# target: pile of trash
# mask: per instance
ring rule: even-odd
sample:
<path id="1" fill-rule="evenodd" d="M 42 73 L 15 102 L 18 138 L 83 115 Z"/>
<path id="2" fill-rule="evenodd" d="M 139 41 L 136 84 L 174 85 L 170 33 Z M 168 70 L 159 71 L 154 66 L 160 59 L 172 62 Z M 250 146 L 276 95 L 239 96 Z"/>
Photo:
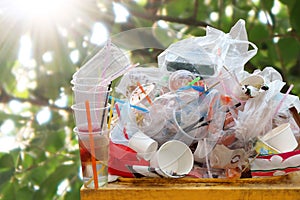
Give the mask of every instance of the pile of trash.
<path id="1" fill-rule="evenodd" d="M 207 27 L 205 37 L 192 37 L 173 43 L 158 56 L 158 67 L 147 67 L 132 65 L 127 59 L 122 60 L 122 70 L 114 71 L 113 65 L 106 69 L 113 71 L 102 70 L 102 74 L 107 73 L 114 78 L 102 80 L 101 85 L 108 84 L 117 77 L 121 77 L 114 89 L 114 95 L 109 96 L 109 102 L 112 106 L 114 118 L 110 134 L 110 156 L 108 165 L 110 174 L 125 177 L 169 177 L 176 178 L 186 176 L 201 178 L 232 178 L 281 175 L 293 171 L 299 170 L 298 150 L 300 102 L 298 97 L 290 94 L 293 85 L 284 93 L 280 92 L 285 85 L 280 73 L 272 67 L 266 67 L 262 70 L 256 70 L 252 73 L 245 71 L 244 66 L 257 52 L 257 47 L 252 43 L 248 41 L 244 20 L 239 20 L 231 29 L 228 34 L 214 28 Z M 85 73 L 81 78 L 85 80 Z M 289 162 L 283 162 L 289 158 Z M 91 74 L 100 75 L 96 72 Z"/>

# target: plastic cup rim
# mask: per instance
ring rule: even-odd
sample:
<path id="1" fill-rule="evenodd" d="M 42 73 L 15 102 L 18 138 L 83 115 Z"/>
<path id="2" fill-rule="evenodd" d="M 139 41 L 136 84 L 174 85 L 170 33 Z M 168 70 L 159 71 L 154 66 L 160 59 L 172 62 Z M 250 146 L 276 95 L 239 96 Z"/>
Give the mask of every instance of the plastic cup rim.
<path id="1" fill-rule="evenodd" d="M 71 105 L 71 109 L 75 111 L 86 111 L 85 103 L 83 102 L 79 102 L 81 103 L 78 103 Z M 94 107 L 90 107 L 90 110 L 105 110 L 110 108 L 110 104 L 108 102 L 106 106 L 107 107 L 98 106 Z M 103 103 L 105 106 L 105 102 L 96 102 L 92 101 L 94 102 L 89 102 L 91 106 L 92 105 L 103 105 L 99 103 Z M 82 104 L 82 107 L 79 107 L 77 106 L 81 106 Z"/>

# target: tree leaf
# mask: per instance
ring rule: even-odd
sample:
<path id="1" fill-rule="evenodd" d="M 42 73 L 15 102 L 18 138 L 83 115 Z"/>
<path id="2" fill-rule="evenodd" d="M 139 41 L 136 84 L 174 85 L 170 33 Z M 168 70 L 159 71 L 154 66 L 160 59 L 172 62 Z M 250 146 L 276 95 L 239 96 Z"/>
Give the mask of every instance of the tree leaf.
<path id="1" fill-rule="evenodd" d="M 265 10 L 270 11 L 272 8 L 274 4 L 274 0 L 261 0 L 260 3 Z"/>
<path id="2" fill-rule="evenodd" d="M 286 5 L 291 8 L 291 6 L 292 8 L 297 0 L 279 0 L 280 2 Z"/>
<path id="3" fill-rule="evenodd" d="M 254 26 L 251 30 L 250 32 L 249 30 L 249 40 L 254 42 L 257 45 L 261 43 L 261 42 L 266 40 L 267 38 L 268 40 L 269 34 L 267 28 L 267 26 L 262 24 L 258 24 Z"/>
<path id="4" fill-rule="evenodd" d="M 281 38 L 278 42 L 278 44 L 284 64 L 287 67 L 291 67 L 295 65 L 293 64 L 296 64 L 298 57 L 299 59 L 300 53 L 300 44 L 298 41 L 293 38 Z"/>
<path id="5" fill-rule="evenodd" d="M 75 168 L 73 167 L 75 166 L 67 165 L 61 165 L 56 168 L 56 171 L 55 171 L 46 178 L 40 186 L 40 189 L 35 193 L 34 194 L 33 198 L 36 199 L 49 199 L 56 194 L 58 184 L 66 178 L 71 174 L 74 173 Z"/>
<path id="6" fill-rule="evenodd" d="M 1 152 L 0 157 L 0 168 L 10 168 L 14 167 L 14 161 L 12 155 L 6 153 L 2 154 Z"/>
<path id="7" fill-rule="evenodd" d="M 14 174 L 15 170 L 15 168 L 8 168 L 4 169 L 0 169 L 0 191 L 3 189 L 1 188 L 3 184 L 8 184 L 9 180 L 11 179 Z"/>
<path id="8" fill-rule="evenodd" d="M 2 181 L 1 179 L 0 184 L 0 194 L 1 200 L 12 200 L 17 199 L 16 196 L 16 189 L 15 191 L 16 184 L 6 182 L 6 184 L 1 185 Z M 0 174 L 0 179 L 1 177 L 1 172 Z M 24 197 L 23 199 L 25 199 Z"/>
<path id="9" fill-rule="evenodd" d="M 292 6 L 294 7 L 289 7 L 290 13 L 290 22 L 292 26 L 296 31 L 298 34 L 299 36 L 300 34 L 300 22 L 299 24 L 300 14 L 299 10 L 300 6 L 300 1 L 296 1 L 294 5 Z"/>

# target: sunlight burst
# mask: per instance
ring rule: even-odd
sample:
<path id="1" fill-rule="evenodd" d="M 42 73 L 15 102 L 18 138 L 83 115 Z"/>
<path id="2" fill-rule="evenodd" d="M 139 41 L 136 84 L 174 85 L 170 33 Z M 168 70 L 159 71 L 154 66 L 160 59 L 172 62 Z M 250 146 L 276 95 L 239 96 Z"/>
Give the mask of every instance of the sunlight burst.
<path id="1" fill-rule="evenodd" d="M 70 0 L 12 0 L 14 1 L 15 9 L 17 9 L 21 15 L 35 19 L 48 18 L 55 17 L 61 15 L 61 17 L 64 13 L 65 9 L 67 9 L 67 5 L 69 1 Z"/>

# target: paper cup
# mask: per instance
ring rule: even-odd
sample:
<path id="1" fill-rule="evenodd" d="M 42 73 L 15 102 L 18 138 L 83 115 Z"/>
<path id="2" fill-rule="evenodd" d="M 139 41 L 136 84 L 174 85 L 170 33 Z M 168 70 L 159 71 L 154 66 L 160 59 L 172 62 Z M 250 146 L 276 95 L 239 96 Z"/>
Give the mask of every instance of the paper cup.
<path id="1" fill-rule="evenodd" d="M 158 147 L 158 143 L 154 140 L 143 133 L 139 131 L 138 130 L 129 140 L 129 147 L 136 151 L 138 156 L 148 161 L 150 160 L 156 151 Z"/>
<path id="2" fill-rule="evenodd" d="M 284 153 L 289 152 L 295 150 L 298 145 L 298 143 L 290 127 L 290 124 L 288 123 L 284 123 L 269 132 L 262 137 L 261 140 L 278 150 L 280 153 Z"/>
<path id="3" fill-rule="evenodd" d="M 150 161 L 150 166 L 159 169 L 158 173 L 163 176 L 165 177 L 169 177 L 176 178 L 182 177 L 189 173 L 192 170 L 194 162 L 193 155 L 190 149 L 187 145 L 182 142 L 175 140 L 170 140 L 162 145 L 152 158 Z"/>
<path id="4" fill-rule="evenodd" d="M 264 78 L 262 76 L 258 75 L 254 75 L 247 77 L 247 78 L 242 81 L 241 80 L 241 85 L 250 85 L 259 89 L 260 88 L 264 85 Z"/>
<path id="5" fill-rule="evenodd" d="M 244 86 L 246 85 L 254 87 L 258 90 L 263 86 L 265 82 L 263 77 L 259 75 L 254 75 L 250 76 L 243 80 L 238 87 L 241 88 L 239 87 Z M 245 100 L 249 98 L 249 96 L 245 94 L 240 91 L 242 93 L 239 95 L 241 99 Z"/>
<path id="6" fill-rule="evenodd" d="M 254 148 L 257 153 L 261 155 L 267 155 L 276 154 L 280 153 L 280 151 L 271 146 L 262 140 L 260 139 L 262 138 L 258 138 L 257 142 L 256 143 Z"/>

